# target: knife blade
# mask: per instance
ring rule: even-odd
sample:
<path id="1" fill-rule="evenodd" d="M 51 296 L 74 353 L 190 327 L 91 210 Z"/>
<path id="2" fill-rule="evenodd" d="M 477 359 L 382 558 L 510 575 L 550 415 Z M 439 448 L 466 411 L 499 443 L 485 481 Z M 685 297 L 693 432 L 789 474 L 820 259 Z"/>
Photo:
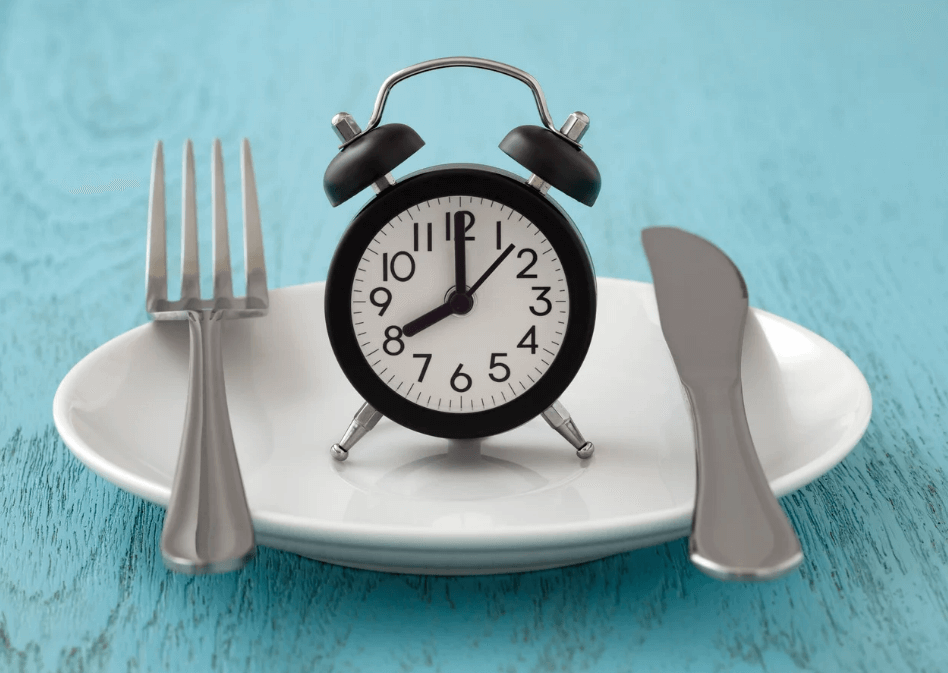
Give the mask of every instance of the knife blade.
<path id="1" fill-rule="evenodd" d="M 795 569 L 803 559 L 801 545 L 790 523 L 771 490 L 761 466 L 746 419 L 741 378 L 741 354 L 748 307 L 748 290 L 739 269 L 722 251 L 704 239 L 675 227 L 655 227 L 642 230 L 642 242 L 651 268 L 662 331 L 691 405 L 695 436 L 697 472 L 695 505 L 689 547 L 690 558 L 696 567 L 714 578 L 725 580 L 772 580 Z"/>

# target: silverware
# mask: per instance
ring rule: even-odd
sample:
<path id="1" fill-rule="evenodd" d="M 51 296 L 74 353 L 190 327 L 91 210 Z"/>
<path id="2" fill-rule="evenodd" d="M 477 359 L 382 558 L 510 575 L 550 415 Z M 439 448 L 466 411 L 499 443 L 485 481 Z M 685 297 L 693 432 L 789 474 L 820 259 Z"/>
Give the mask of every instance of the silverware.
<path id="1" fill-rule="evenodd" d="M 744 279 L 732 261 L 708 241 L 676 228 L 658 227 L 643 230 L 642 240 L 652 273 L 663 334 L 691 403 L 695 432 L 697 464 L 697 488 L 689 549 L 692 562 L 707 575 L 724 580 L 768 580 L 784 575 L 799 565 L 803 557 L 798 538 L 770 488 L 760 464 L 746 420 L 740 370 L 743 335 L 748 309 L 748 296 Z"/>
<path id="2" fill-rule="evenodd" d="M 201 299 L 200 291 L 193 149 L 190 139 L 185 143 L 183 164 L 181 298 L 172 302 L 167 299 L 166 233 L 163 145 L 159 140 L 154 153 L 149 210 L 146 279 L 146 308 L 155 320 L 188 319 L 190 334 L 189 380 L 185 421 L 176 471 L 161 538 L 161 550 L 164 563 L 170 570 L 191 574 L 227 572 L 241 568 L 255 553 L 254 531 L 240 473 L 227 406 L 220 338 L 222 319 L 264 316 L 269 305 L 259 209 L 249 143 L 243 140 L 241 154 L 246 280 L 246 298 L 233 297 L 222 159 L 220 142 L 215 140 L 212 152 L 213 300 Z"/>

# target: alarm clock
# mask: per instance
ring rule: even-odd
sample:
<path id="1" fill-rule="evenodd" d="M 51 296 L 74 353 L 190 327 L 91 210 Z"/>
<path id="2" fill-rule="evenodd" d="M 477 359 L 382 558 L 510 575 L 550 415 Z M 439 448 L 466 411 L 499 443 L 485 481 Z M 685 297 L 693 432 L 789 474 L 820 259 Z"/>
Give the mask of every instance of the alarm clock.
<path id="1" fill-rule="evenodd" d="M 337 114 L 331 122 L 343 145 L 324 173 L 324 190 L 334 208 L 371 185 L 376 195 L 357 213 L 341 238 L 330 265 L 325 286 L 325 319 L 330 345 L 345 376 L 365 401 L 338 443 L 330 447 L 334 459 L 345 460 L 351 447 L 383 417 L 417 432 L 450 439 L 471 439 L 503 433 L 540 415 L 573 445 L 582 459 L 594 452 L 558 399 L 577 374 L 592 340 L 596 311 L 596 282 L 592 262 L 582 236 L 568 215 L 548 194 L 550 185 L 589 207 L 595 203 L 601 184 L 599 170 L 578 144 L 590 123 L 585 113 L 573 112 L 559 130 L 553 125 L 541 87 L 530 74 L 506 64 L 468 56 L 428 60 L 395 73 L 382 84 L 371 118 L 363 131 L 348 112 Z M 503 139 L 499 148 L 532 173 L 529 178 L 484 165 L 452 164 L 426 168 L 396 181 L 390 172 L 425 145 L 416 131 L 401 123 L 379 124 L 388 94 L 395 83 L 424 72 L 449 67 L 478 67 L 514 77 L 531 88 L 544 126 L 518 126 Z"/>

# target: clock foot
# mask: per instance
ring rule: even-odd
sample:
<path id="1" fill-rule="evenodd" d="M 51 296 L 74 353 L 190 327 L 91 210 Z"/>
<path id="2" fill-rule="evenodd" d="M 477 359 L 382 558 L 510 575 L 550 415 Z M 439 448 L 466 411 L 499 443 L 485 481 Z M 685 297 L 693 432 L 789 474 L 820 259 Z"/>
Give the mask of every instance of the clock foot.
<path id="1" fill-rule="evenodd" d="M 593 443 L 586 441 L 582 434 L 561 402 L 558 400 L 541 414 L 551 427 L 561 434 L 576 450 L 577 456 L 582 459 L 588 459 L 593 455 L 595 448 Z"/>
<path id="2" fill-rule="evenodd" d="M 364 403 L 355 415 L 340 442 L 332 445 L 330 452 L 333 458 L 338 461 L 345 461 L 349 452 L 356 443 L 375 426 L 383 415 L 367 403 Z"/>
<path id="3" fill-rule="evenodd" d="M 586 441 L 581 448 L 577 449 L 577 456 L 582 459 L 586 459 L 592 456 L 594 452 L 595 448 L 593 443 Z"/>

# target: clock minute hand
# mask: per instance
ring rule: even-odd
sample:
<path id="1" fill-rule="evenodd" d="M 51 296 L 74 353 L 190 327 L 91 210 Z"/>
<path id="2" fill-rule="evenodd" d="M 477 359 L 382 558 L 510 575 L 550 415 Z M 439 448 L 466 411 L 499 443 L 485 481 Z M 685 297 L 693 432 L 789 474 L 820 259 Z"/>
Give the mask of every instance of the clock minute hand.
<path id="1" fill-rule="evenodd" d="M 513 250 L 515 246 L 514 244 L 509 244 L 508 246 L 478 279 L 466 293 L 471 297 L 474 293 L 483 283 L 499 266 L 504 260 Z"/>
<path id="2" fill-rule="evenodd" d="M 454 227 L 455 277 L 455 290 L 456 294 L 462 294 L 466 292 L 466 256 L 465 249 L 466 235 L 464 222 L 464 218 L 461 211 L 455 214 Z"/>

